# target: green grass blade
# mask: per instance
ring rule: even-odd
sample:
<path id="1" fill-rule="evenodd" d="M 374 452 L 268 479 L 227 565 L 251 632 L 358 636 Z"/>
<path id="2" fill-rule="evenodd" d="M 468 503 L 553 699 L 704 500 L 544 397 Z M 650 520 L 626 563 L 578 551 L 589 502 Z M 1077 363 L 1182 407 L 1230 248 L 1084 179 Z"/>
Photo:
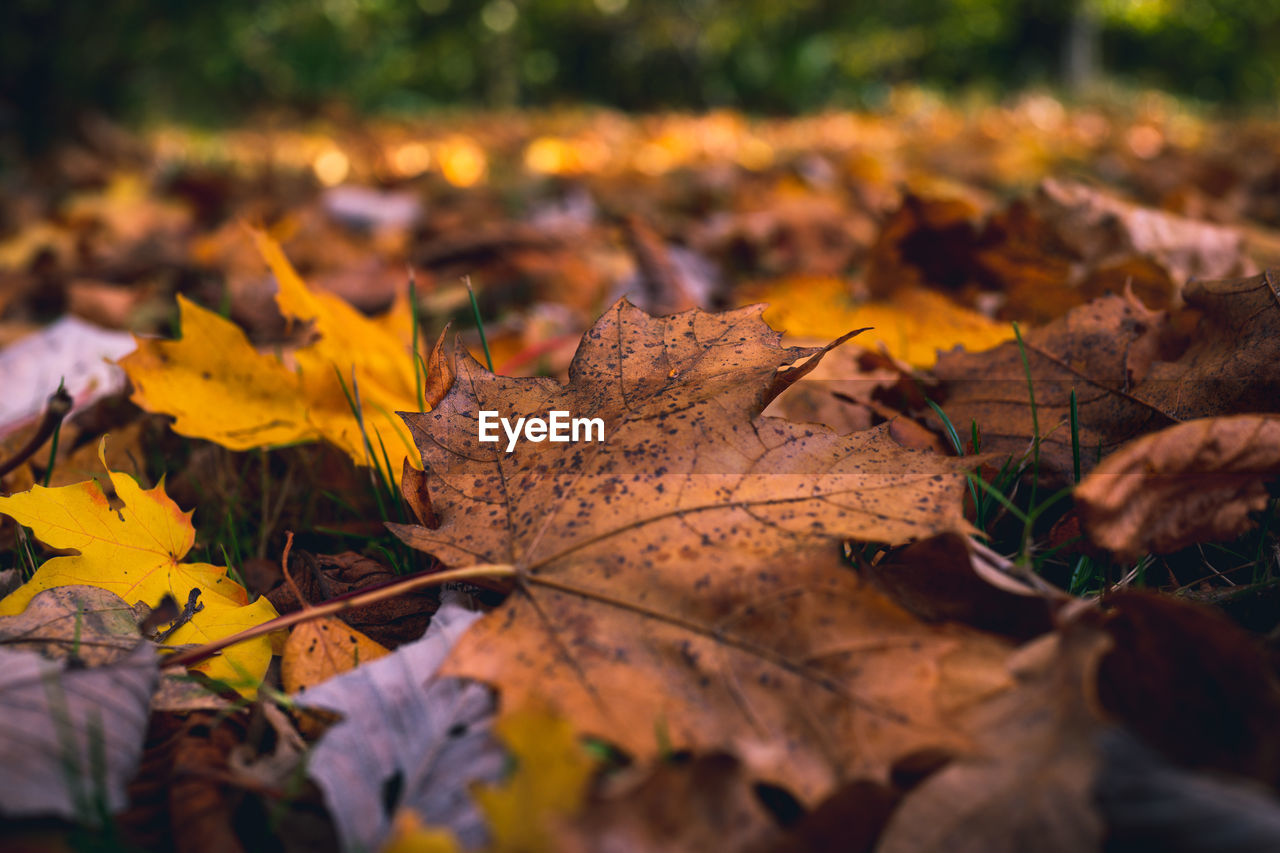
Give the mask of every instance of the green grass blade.
<path id="1" fill-rule="evenodd" d="M 953 423 L 940 406 L 932 400 L 926 397 L 926 401 L 943 423 L 949 440 L 958 456 L 963 457 L 965 453 Z M 975 525 L 981 529 L 985 530 L 984 518 L 981 509 L 982 505 L 977 491 L 973 483 L 969 481 L 968 486 L 973 504 L 975 516 Z M 975 435 L 975 449 L 976 447 L 976 422 L 974 427 Z"/>
<path id="2" fill-rule="evenodd" d="M 412 341 L 412 352 L 414 359 L 414 367 L 415 389 L 420 413 L 426 411 L 424 387 L 426 368 L 419 351 L 419 328 L 418 305 L 416 293 L 416 283 L 413 268 L 409 266 L 409 283 L 408 287 L 411 316 Z"/>
<path id="3" fill-rule="evenodd" d="M 990 497 L 994 499 L 1017 518 L 1025 524 L 1028 524 L 1028 516 L 992 485 L 987 483 L 979 477 L 969 473 L 968 478 L 971 484 L 974 484 L 984 490 Z"/>
<path id="4" fill-rule="evenodd" d="M 464 276 L 464 282 L 467 289 L 472 310 L 479 334 L 488 369 L 491 373 L 494 372 L 494 368 L 485 332 L 483 323 L 474 290 L 469 276 Z"/>
<path id="5" fill-rule="evenodd" d="M 44 487 L 48 487 L 54 470 L 60 437 L 61 428 L 64 418 L 59 418 L 55 424 L 53 433 L 51 439 L 51 449 L 49 459 L 43 479 L 42 484 Z M 55 395 L 65 393 L 65 378 L 61 379 Z"/>
<path id="6" fill-rule="evenodd" d="M 1073 386 L 1070 393 L 1070 426 L 1072 446 L 1074 483 L 1078 483 L 1082 480 L 1081 465 L 1081 451 L 1079 431 L 1079 422 L 1077 392 Z"/>
<path id="7" fill-rule="evenodd" d="M 939 405 L 931 399 L 926 398 L 926 402 L 938 416 L 942 422 L 948 438 L 953 448 L 958 456 L 963 457 L 965 453 L 957 432 L 952 422 Z"/>

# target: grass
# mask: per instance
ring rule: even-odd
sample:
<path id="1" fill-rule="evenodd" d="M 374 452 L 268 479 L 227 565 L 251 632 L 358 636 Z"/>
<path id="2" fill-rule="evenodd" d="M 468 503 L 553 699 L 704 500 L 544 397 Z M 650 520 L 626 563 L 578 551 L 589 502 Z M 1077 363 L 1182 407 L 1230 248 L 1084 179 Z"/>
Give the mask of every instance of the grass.
<path id="1" fill-rule="evenodd" d="M 465 276 L 464 281 L 485 357 L 488 370 L 494 373 L 494 367 L 483 324 L 476 296 L 469 276 Z"/>
<path id="2" fill-rule="evenodd" d="M 970 519 L 997 552 L 1012 556 L 1014 562 L 1056 583 L 1074 595 L 1098 594 L 1113 586 L 1160 586 L 1182 591 L 1206 582 L 1243 587 L 1275 583 L 1280 562 L 1280 498 L 1272 498 L 1257 527 L 1228 544 L 1212 544 L 1166 556 L 1145 555 L 1131 564 L 1117 564 L 1103 555 L 1080 551 L 1081 535 L 1050 545 L 1047 541 L 1056 523 L 1066 517 L 1072 506 L 1070 496 L 1083 478 L 1083 448 L 1078 398 L 1075 387 L 1069 392 L 1067 425 L 1071 436 L 1072 484 L 1047 495 L 1041 491 L 1041 444 L 1044 439 L 1027 350 L 1016 322 L 1013 328 L 1025 376 L 1034 435 L 1027 450 L 1019 457 L 1009 456 L 993 475 L 973 470 L 966 475 L 971 506 Z M 944 435 L 958 457 L 981 452 L 979 424 L 970 423 L 971 443 L 967 452 L 954 423 L 938 403 L 925 399 L 941 422 Z M 1025 477 L 1031 479 L 1028 488 L 1021 488 Z M 1100 446 L 1093 461 L 1101 459 Z"/>

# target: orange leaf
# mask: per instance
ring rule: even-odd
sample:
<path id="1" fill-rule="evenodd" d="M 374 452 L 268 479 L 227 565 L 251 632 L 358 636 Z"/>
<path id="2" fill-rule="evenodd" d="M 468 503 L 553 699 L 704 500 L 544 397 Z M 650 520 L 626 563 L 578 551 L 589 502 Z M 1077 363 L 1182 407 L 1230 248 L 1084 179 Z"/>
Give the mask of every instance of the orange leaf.
<path id="1" fill-rule="evenodd" d="M 387 655 L 389 650 L 335 617 L 324 617 L 295 626 L 285 645 L 281 675 L 286 692 L 294 693 L 320 683 L 334 676 L 353 669 L 360 664 Z"/>

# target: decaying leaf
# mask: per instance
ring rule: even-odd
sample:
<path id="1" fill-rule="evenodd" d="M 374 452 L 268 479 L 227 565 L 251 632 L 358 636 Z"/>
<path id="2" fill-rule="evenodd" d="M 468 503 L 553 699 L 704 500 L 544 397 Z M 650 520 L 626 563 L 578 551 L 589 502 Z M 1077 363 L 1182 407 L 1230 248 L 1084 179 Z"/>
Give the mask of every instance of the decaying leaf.
<path id="1" fill-rule="evenodd" d="M 1063 602 L 1037 593 L 1025 585 L 1019 586 L 1010 578 L 1000 585 L 991 582 L 990 569 L 986 578 L 980 572 L 982 568 L 967 538 L 953 533 L 944 533 L 908 545 L 863 568 L 873 581 L 921 619 L 957 621 L 1020 639 L 1029 639 L 1051 630 L 1053 610 Z"/>
<path id="2" fill-rule="evenodd" d="M 1219 278 L 1254 274 L 1258 268 L 1245 254 L 1245 235 L 1238 229 L 1192 219 L 1132 203 L 1081 182 L 1048 179 L 1028 198 L 1020 198 L 981 222 L 979 207 L 964 198 L 905 196 L 901 208 L 889 217 L 871 253 L 866 283 L 873 294 L 890 296 L 905 285 L 927 285 L 952 291 L 977 304 L 984 298 L 1005 318 L 1045 323 L 1096 297 L 1130 288 L 1146 303 L 1162 310 L 1180 305 L 1183 286 L 1191 278 Z"/>
<path id="3" fill-rule="evenodd" d="M 1108 597 L 1104 628 L 1112 638 L 1112 650 L 1099 662 L 1097 694 L 1101 707 L 1170 759 L 1185 767 L 1248 777 L 1273 787 L 1280 783 L 1280 734 L 1273 722 L 1280 717 L 1280 685 L 1271 656 L 1262 644 L 1216 609 L 1176 597 L 1126 589 Z"/>
<path id="4" fill-rule="evenodd" d="M 382 563 L 357 553 L 315 554 L 296 548 L 290 558 L 294 582 L 307 602 L 322 602 L 395 581 L 398 576 Z M 384 647 L 393 648 L 421 637 L 427 628 L 432 613 L 439 604 L 439 590 L 421 590 L 377 602 L 371 605 L 340 612 L 338 619 Z M 279 562 L 271 562 L 268 577 L 278 581 L 265 594 L 282 615 L 299 610 L 301 606 L 293 590 L 283 580 Z M 406 466 L 406 471 L 421 472 Z"/>
<path id="5" fill-rule="evenodd" d="M 74 585 L 56 587 L 37 593 L 19 614 L 0 617 L 0 641 L 9 649 L 35 651 L 47 658 L 58 660 L 73 658 L 80 665 L 96 666 L 109 664 L 132 651 L 142 639 L 134 610 L 116 593 L 93 586 Z"/>
<path id="6" fill-rule="evenodd" d="M 1270 269 L 1252 277 L 1209 281 L 1193 280 L 1182 292 L 1187 305 L 1203 313 L 1190 347 L 1174 362 L 1153 361 L 1144 383 L 1134 389 L 1135 395 L 1178 420 L 1243 413 L 1280 413 L 1280 271 Z"/>
<path id="7" fill-rule="evenodd" d="M 1064 477 L 1073 469 L 1072 436 L 1069 421 L 1071 391 L 1077 391 L 1081 464 L 1086 470 L 1130 436 L 1171 424 L 1173 419 L 1137 398 L 1131 390 L 1146 374 L 1155 355 L 1163 314 L 1149 311 L 1135 299 L 1108 295 L 1075 309 L 1047 326 L 1023 333 L 1030 383 L 1018 343 L 1010 342 L 983 353 L 957 351 L 943 354 L 935 369 L 946 390 L 945 410 L 957 429 L 967 431 L 971 423 L 977 423 L 984 451 L 1009 453 L 1019 457 L 1030 452 L 1037 419 L 1041 438 L 1039 453 L 1041 471 Z M 1032 393 L 1037 408 L 1033 416 L 1031 405 Z"/>
<path id="8" fill-rule="evenodd" d="M 520 586 L 501 608 L 468 631 L 444 671 L 498 684 L 506 707 L 518 707 L 530 694 L 551 695 L 580 730 L 606 738 L 642 758 L 656 754 L 665 734 L 674 748 L 735 748 L 755 771 L 813 801 L 842 776 L 881 772 L 895 756 L 919 746 L 957 741 L 947 716 L 954 708 L 1004 686 L 1004 642 L 954 626 L 926 626 L 857 578 L 839 555 L 844 537 L 899 543 L 945 530 L 963 531 L 961 461 L 899 448 L 882 428 L 840 437 L 824 427 L 759 417 L 762 408 L 805 370 L 788 367 L 823 350 L 779 347 L 779 335 L 759 320 L 760 306 L 716 314 L 694 311 L 656 320 L 621 301 L 586 333 L 564 386 L 550 380 L 502 378 L 463 358 L 452 390 L 430 414 L 406 416 L 424 456 L 438 528 L 394 526 L 400 538 L 454 566 L 500 562 L 518 566 Z M 560 410 L 603 419 L 605 440 L 568 446 L 522 442 L 511 449 L 477 440 L 477 410 L 496 410 L 512 418 Z"/>
<path id="9" fill-rule="evenodd" d="M 1098 849 L 1104 828 L 1091 796 L 1099 762 L 1098 737 L 1103 729 L 1093 691 L 1099 659 L 1110 645 L 1110 637 L 1099 628 L 1094 614 L 1088 613 L 1022 651 L 1018 688 L 984 705 L 969 722 L 979 746 L 976 752 L 952 762 L 911 793 L 893 815 L 876 849 L 882 853 L 961 851 L 996 853 L 1026 850 L 1075 851 Z"/>
<path id="10" fill-rule="evenodd" d="M 112 664 L 83 670 L 48 660 L 33 652 L 0 648 L 0 813 L 8 817 L 57 816 L 96 826 L 128 804 L 126 786 L 136 770 L 143 749 L 152 693 L 159 677 L 156 652 L 150 644 L 139 641 L 129 653 Z"/>
<path id="11" fill-rule="evenodd" d="M 183 513 L 164 491 L 163 483 L 146 491 L 128 474 L 107 470 L 121 506 L 114 509 L 95 480 L 55 488 L 34 487 L 28 492 L 0 498 L 0 511 L 32 529 L 38 539 L 53 547 L 79 551 L 78 555 L 53 557 L 42 565 L 31 579 L 0 602 L 0 616 L 21 613 L 37 592 L 71 584 L 89 584 L 115 593 L 131 605 L 141 602 L 153 608 L 167 593 L 179 602 L 188 602 L 191 590 L 199 590 L 199 609 L 167 639 L 171 644 L 206 643 L 276 617 L 275 608 L 263 597 L 250 603 L 246 590 L 228 577 L 226 567 L 181 562 L 195 541 L 190 512 Z M 238 645 L 194 668 L 233 685 L 249 696 L 255 693 L 272 655 L 270 638 L 265 637 Z M 98 448 L 104 467 L 105 437 Z"/>
<path id="12" fill-rule="evenodd" d="M 1165 211 L 1133 204 L 1097 188 L 1075 181 L 1047 179 L 1038 187 L 1033 203 L 1036 214 L 1050 224 L 1061 243 L 1078 258 L 1094 259 L 1098 267 L 1128 254 L 1152 259 L 1164 267 L 1176 292 L 1187 281 L 1195 278 L 1212 279 L 1249 274 L 1258 271 L 1245 255 L 1245 235 L 1238 229 L 1191 219 Z"/>
<path id="13" fill-rule="evenodd" d="M 256 230 L 252 236 L 280 286 L 275 301 L 285 317 L 314 324 L 315 341 L 292 352 L 290 365 L 273 355 L 256 352 L 238 326 L 179 296 L 182 338 L 176 341 L 138 340 L 138 350 L 120 361 L 135 386 L 133 400 L 145 409 L 175 416 L 174 429 L 181 434 L 208 439 L 237 450 L 324 438 L 344 450 L 358 465 L 380 465 L 383 447 L 391 463 L 391 476 L 399 477 L 404 460 L 414 454 L 412 444 L 393 412 L 418 408 L 410 310 L 406 299 L 398 299 L 388 316 L 369 319 L 334 295 L 311 291 L 292 268 L 277 242 Z M 422 394 L 428 407 L 443 391 L 439 370 L 441 356 L 438 344 L 427 366 L 428 380 Z M 359 404 L 364 430 L 352 409 L 352 397 Z M 365 443 L 365 434 L 372 446 L 373 459 Z"/>
<path id="14" fill-rule="evenodd" d="M 1128 559 L 1150 552 L 1169 553 L 1191 544 L 1232 539 L 1256 523 L 1249 515 L 1264 509 L 1269 499 L 1267 483 L 1280 477 L 1280 416 L 1240 415 L 1187 421 L 1135 440 L 1103 460 L 1075 490 L 1075 501 L 1081 512 L 1085 528 L 1094 543 Z"/>
<path id="15" fill-rule="evenodd" d="M 345 718 L 324 734 L 308 759 L 308 773 L 323 792 L 344 850 L 377 850 L 387 840 L 396 812 L 408 809 L 431 825 L 450 828 L 467 847 L 476 848 L 485 838 L 484 825 L 464 786 L 472 780 L 494 780 L 502 773 L 502 752 L 489 733 L 493 708 L 489 690 L 460 680 L 433 678 L 446 653 L 478 615 L 456 604 L 446 604 L 437 612 L 425 636 L 391 654 L 311 688 L 295 698 L 306 707 L 331 709 Z"/>
<path id="16" fill-rule="evenodd" d="M 1018 346 L 1011 342 L 984 353 L 953 352 L 942 355 L 935 371 L 947 390 L 946 412 L 962 428 L 975 421 L 983 437 L 983 449 L 1022 455 L 1032 446 L 1034 420 L 1030 402 L 1033 392 L 1041 435 L 1040 456 L 1041 470 L 1064 481 L 1072 469 L 1072 438 L 1068 423 L 1069 395 L 1073 388 L 1078 395 L 1081 463 L 1085 472 L 1129 439 L 1193 418 L 1248 412 L 1280 412 L 1280 299 L 1275 272 L 1265 272 L 1251 278 L 1189 283 L 1184 292 L 1186 303 L 1204 313 L 1193 344 L 1175 361 L 1158 361 L 1162 312 L 1150 312 L 1132 297 L 1102 297 L 1049 324 L 1024 334 L 1030 382 Z"/>
<path id="17" fill-rule="evenodd" d="M 605 850 L 695 851 L 702 850 L 765 850 L 781 841 L 781 831 L 752 788 L 752 784 L 739 759 L 720 753 L 664 762 L 648 770 L 624 790 L 612 792 L 610 796 L 589 799 L 573 822 L 558 832 L 556 849 L 572 853 Z"/>
<path id="18" fill-rule="evenodd" d="M 297 693 L 342 673 L 349 671 L 361 664 L 387 655 L 390 651 L 367 636 L 330 615 L 304 622 L 292 630 L 285 644 L 281 664 L 281 679 L 285 690 L 290 693 Z"/>

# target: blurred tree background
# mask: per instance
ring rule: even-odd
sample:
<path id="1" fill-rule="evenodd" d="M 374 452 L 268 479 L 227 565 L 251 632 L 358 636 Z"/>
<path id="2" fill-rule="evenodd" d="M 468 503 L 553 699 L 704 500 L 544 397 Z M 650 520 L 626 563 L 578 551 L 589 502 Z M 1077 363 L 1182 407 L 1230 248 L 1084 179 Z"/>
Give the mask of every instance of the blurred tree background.
<path id="1" fill-rule="evenodd" d="M 262 107 L 287 107 L 305 114 L 340 104 L 360 112 L 415 112 L 449 106 L 525 107 L 587 102 L 629 109 L 733 107 L 754 113 L 792 113 L 828 106 L 875 106 L 893 84 L 909 81 L 948 90 L 979 88 L 995 94 L 1031 85 L 1059 86 L 1070 93 L 1084 91 L 1099 81 L 1158 87 L 1223 106 L 1273 104 L 1280 88 L 1280 4 L 1274 0 L 904 0 L 891 4 L 854 0 L 401 0 L 106 0 L 5 0 L 0 9 L 0 131 L 34 154 L 74 127 L 87 111 L 133 121 L 160 117 L 216 123 Z"/>

